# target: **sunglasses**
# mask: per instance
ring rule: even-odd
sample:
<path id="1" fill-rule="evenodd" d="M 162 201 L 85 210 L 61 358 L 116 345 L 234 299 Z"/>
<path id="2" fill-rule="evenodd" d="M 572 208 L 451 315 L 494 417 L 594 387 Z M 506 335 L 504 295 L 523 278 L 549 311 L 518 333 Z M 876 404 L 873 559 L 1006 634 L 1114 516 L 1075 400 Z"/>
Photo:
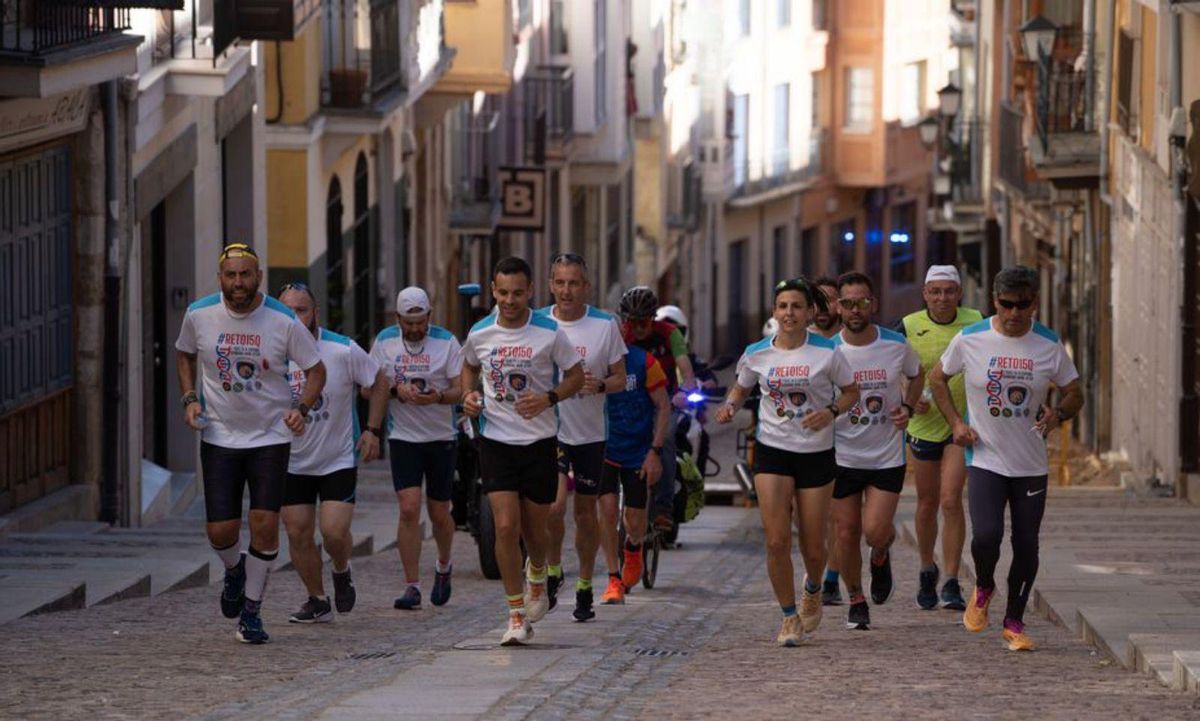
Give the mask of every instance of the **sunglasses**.
<path id="1" fill-rule="evenodd" d="M 258 256 L 250 245 L 242 243 L 235 243 L 224 246 L 219 257 L 219 263 L 229 258 L 250 257 L 257 260 Z"/>
<path id="2" fill-rule="evenodd" d="M 997 299 L 997 304 L 1001 307 L 1007 310 L 1028 310 L 1035 302 L 1031 299 L 1026 299 L 1017 301 L 1001 299 Z"/>
<path id="3" fill-rule="evenodd" d="M 294 282 L 289 282 L 282 285 L 279 289 L 277 296 L 287 291 L 294 290 L 312 293 L 309 286 L 302 282 L 296 281 Z"/>
<path id="4" fill-rule="evenodd" d="M 868 310 L 872 304 L 873 298 L 867 298 L 854 299 L 846 298 L 839 298 L 838 303 L 841 308 L 848 311 L 857 309 L 864 311 Z"/>
<path id="5" fill-rule="evenodd" d="M 811 292 L 810 286 L 806 280 L 802 278 L 793 278 L 795 279 L 784 280 L 777 283 L 774 288 L 775 296 L 783 292 L 793 290 L 807 293 Z"/>
<path id="6" fill-rule="evenodd" d="M 553 257 L 551 263 L 552 265 L 565 264 L 572 264 L 579 265 L 586 268 L 586 261 L 581 255 L 567 252 L 569 253 L 561 253 Z"/>

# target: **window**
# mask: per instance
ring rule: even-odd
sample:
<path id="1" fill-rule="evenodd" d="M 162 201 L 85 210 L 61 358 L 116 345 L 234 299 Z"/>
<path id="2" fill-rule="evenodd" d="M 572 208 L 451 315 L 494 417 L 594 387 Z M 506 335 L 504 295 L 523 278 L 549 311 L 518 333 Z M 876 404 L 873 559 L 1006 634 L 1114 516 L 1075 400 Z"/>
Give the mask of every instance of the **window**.
<path id="1" fill-rule="evenodd" d="M 772 267 L 768 269 L 766 274 L 769 282 L 768 286 L 773 288 L 773 284 L 790 276 L 790 270 L 787 260 L 787 250 L 786 246 L 787 238 L 787 227 L 784 225 L 774 226 L 772 233 Z"/>
<path id="2" fill-rule="evenodd" d="M 550 49 L 551 55 L 566 55 L 569 51 L 568 36 L 565 24 L 565 5 L 564 0 L 553 0 L 551 12 Z"/>
<path id="3" fill-rule="evenodd" d="M 917 123 L 924 114 L 925 85 L 926 67 L 925 60 L 907 64 L 903 67 L 901 79 L 899 116 L 902 123 L 907 126 Z"/>
<path id="4" fill-rule="evenodd" d="M 890 276 L 892 284 L 909 284 L 915 282 L 915 244 L 917 205 L 915 200 L 894 207 L 892 211 L 892 228 L 888 236 L 888 244 L 890 251 Z"/>
<path id="5" fill-rule="evenodd" d="M 777 0 L 777 25 L 780 27 L 788 27 L 791 23 L 791 10 L 792 0 Z"/>
<path id="6" fill-rule="evenodd" d="M 748 179 L 748 130 L 749 96 L 744 94 L 734 97 L 733 118 L 733 154 L 735 185 L 739 187 L 745 184 Z"/>
<path id="7" fill-rule="evenodd" d="M 818 228 L 815 226 L 801 229 L 799 234 L 800 242 L 799 250 L 801 266 L 800 273 L 811 277 L 818 275 L 817 258 Z"/>
<path id="8" fill-rule="evenodd" d="M 741 36 L 748 36 L 751 31 L 751 0 L 739 0 L 738 5 L 738 19 Z"/>
<path id="9" fill-rule="evenodd" d="M 823 86 L 823 81 L 824 77 L 822 72 L 813 72 L 810 77 L 811 89 L 811 119 L 811 128 L 815 129 L 823 126 L 821 108 L 822 110 Z"/>
<path id="10" fill-rule="evenodd" d="M 605 0 L 594 0 L 594 22 L 593 31 L 596 54 L 594 64 L 594 83 L 595 121 L 597 125 L 603 124 L 607 116 L 607 105 L 606 68 L 607 58 L 606 5 Z"/>
<path id="11" fill-rule="evenodd" d="M 1130 134 L 1134 123 L 1133 116 L 1133 97 L 1134 53 L 1135 43 L 1133 37 L 1122 29 L 1119 33 L 1117 67 L 1117 122 L 1126 134 Z"/>
<path id="12" fill-rule="evenodd" d="M 830 249 L 826 273 L 831 276 L 836 277 L 842 273 L 856 269 L 855 260 L 857 237 L 855 222 L 852 218 L 830 226 Z"/>
<path id="13" fill-rule="evenodd" d="M 846 103 L 845 112 L 845 128 L 865 132 L 871 128 L 874 112 L 874 75 L 872 69 L 861 67 L 850 67 L 845 70 Z"/>
<path id="14" fill-rule="evenodd" d="M 789 153 L 790 145 L 789 139 L 790 113 L 790 84 L 784 83 L 776 86 L 774 94 L 774 145 L 772 153 L 772 174 L 779 175 L 788 172 L 790 161 Z"/>
<path id="15" fill-rule="evenodd" d="M 813 29 L 819 31 L 828 30 L 828 19 L 827 0 L 812 0 L 812 25 Z"/>

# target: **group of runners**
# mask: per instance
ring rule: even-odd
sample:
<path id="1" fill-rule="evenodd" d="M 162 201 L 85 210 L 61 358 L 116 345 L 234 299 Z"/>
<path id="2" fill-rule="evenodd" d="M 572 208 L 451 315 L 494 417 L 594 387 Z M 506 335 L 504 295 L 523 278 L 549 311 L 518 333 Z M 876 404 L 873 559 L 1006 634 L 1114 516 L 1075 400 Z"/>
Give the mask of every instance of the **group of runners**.
<path id="1" fill-rule="evenodd" d="M 405 584 L 393 607 L 407 611 L 421 608 L 421 487 L 437 550 L 429 602 L 440 607 L 451 599 L 453 520 L 450 511 L 458 432 L 454 408 L 477 420 L 480 474 L 495 523 L 495 550 L 509 613 L 501 643 L 525 645 L 565 584 L 562 556 L 567 500 L 572 483 L 578 569 L 573 617 L 582 623 L 595 617 L 593 577 L 601 549 L 608 573 L 600 603 L 620 604 L 642 575 L 641 543 L 648 523 L 667 529 L 673 523 L 675 412 L 698 381 L 678 308 L 660 309 L 653 290 L 639 286 L 624 292 L 616 318 L 588 304 L 588 270 L 583 258 L 567 252 L 552 259 L 549 287 L 555 303 L 535 310 L 533 271 L 520 257 L 497 263 L 490 285 L 495 307 L 460 340 L 432 322 L 429 294 L 413 286 L 397 296 L 396 322 L 379 333 L 368 353 L 351 339 L 321 327 L 315 293 L 303 283 L 288 283 L 275 299 L 260 292 L 262 272 L 253 247 L 226 245 L 217 264 L 220 291 L 190 305 L 175 348 L 185 421 L 200 434 L 208 539 L 227 570 L 219 602 L 226 618 L 237 618 L 237 640 L 258 644 L 269 640 L 259 614 L 283 519 L 292 559 L 308 595 L 289 621 L 319 624 L 354 609 L 355 592 L 350 561 L 357 464 L 378 459 L 385 439 L 399 508 L 398 547 Z M 1034 321 L 1040 285 L 1035 270 L 1008 267 L 995 277 L 993 318 L 959 306 L 963 292 L 954 266 L 933 266 L 924 285 L 925 307 L 891 330 L 873 322 L 878 307 L 871 278 L 855 271 L 835 279 L 791 279 L 774 286 L 773 332 L 747 347 L 716 421 L 729 423 L 756 385 L 760 393 L 754 479 L 766 538 L 767 571 L 783 616 L 778 643 L 797 646 L 820 626 L 823 605 L 840 605 L 842 584 L 849 598 L 848 627 L 867 630 L 871 618 L 862 579 L 861 540 L 869 545 L 870 602 L 885 604 L 895 588 L 890 559 L 895 513 L 906 470 L 906 443 L 914 458 L 921 564 L 916 599 L 920 607 L 961 609 L 968 630 L 985 629 L 1007 507 L 1011 515 L 1013 552 L 1003 635 L 1012 650 L 1032 649 L 1022 618 L 1037 568 L 1037 541 L 1047 482 L 1045 437 L 1056 424 L 1075 415 L 1083 403 L 1076 371 L 1055 334 Z M 957 576 L 965 535 L 961 493 L 968 478 L 976 586 L 965 601 Z M 943 558 L 948 576 L 939 593 L 934 553 L 939 508 L 944 515 Z M 795 522 L 805 575 L 797 605 L 790 545 Z M 241 550 L 242 496 L 250 488 L 249 546 Z M 332 601 L 326 593 L 317 528 L 331 563 Z M 359 431 L 359 397 L 366 402 L 368 423 Z M 622 504 L 626 544 L 621 549 L 617 528 Z M 1049 403 L 1049 386 L 1058 388 L 1058 404 Z"/>

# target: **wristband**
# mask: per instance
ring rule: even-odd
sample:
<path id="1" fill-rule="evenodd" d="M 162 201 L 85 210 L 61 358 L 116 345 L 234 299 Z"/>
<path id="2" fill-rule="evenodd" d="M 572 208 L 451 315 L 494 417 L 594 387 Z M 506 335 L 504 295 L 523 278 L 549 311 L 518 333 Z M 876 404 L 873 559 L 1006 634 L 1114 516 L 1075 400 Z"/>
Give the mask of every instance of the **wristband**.
<path id="1" fill-rule="evenodd" d="M 185 409 L 190 404 L 199 402 L 197 393 L 193 390 L 186 393 L 181 397 L 181 403 Z"/>
<path id="2" fill-rule="evenodd" d="M 835 403 L 829 403 L 825 408 L 830 411 L 835 419 L 840 415 L 840 411 Z"/>
<path id="3" fill-rule="evenodd" d="M 559 402 L 559 395 L 554 391 L 552 390 L 547 393 L 548 400 L 550 406 L 556 406 Z"/>
<path id="4" fill-rule="evenodd" d="M 910 417 L 914 416 L 915 414 L 914 408 L 906 402 L 902 402 L 901 405 L 907 412 Z"/>

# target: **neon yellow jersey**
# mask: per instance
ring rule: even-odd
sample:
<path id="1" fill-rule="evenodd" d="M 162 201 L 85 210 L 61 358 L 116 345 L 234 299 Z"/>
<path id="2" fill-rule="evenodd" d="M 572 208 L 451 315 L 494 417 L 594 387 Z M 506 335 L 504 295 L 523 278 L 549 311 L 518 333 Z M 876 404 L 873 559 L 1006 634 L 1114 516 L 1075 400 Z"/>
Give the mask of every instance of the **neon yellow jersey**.
<path id="1" fill-rule="evenodd" d="M 909 342 L 918 354 L 928 382 L 928 373 L 936 366 L 949 343 L 964 327 L 982 320 L 982 314 L 974 309 L 959 307 L 955 319 L 946 325 L 934 322 L 925 309 L 910 314 L 902 320 L 902 328 Z M 945 441 L 951 434 L 951 428 L 932 401 L 928 412 L 913 417 L 908 426 L 907 433 L 917 439 L 933 442 Z M 955 406 L 960 414 L 965 413 L 966 403 L 963 378 L 960 374 L 950 380 L 950 389 Z"/>

